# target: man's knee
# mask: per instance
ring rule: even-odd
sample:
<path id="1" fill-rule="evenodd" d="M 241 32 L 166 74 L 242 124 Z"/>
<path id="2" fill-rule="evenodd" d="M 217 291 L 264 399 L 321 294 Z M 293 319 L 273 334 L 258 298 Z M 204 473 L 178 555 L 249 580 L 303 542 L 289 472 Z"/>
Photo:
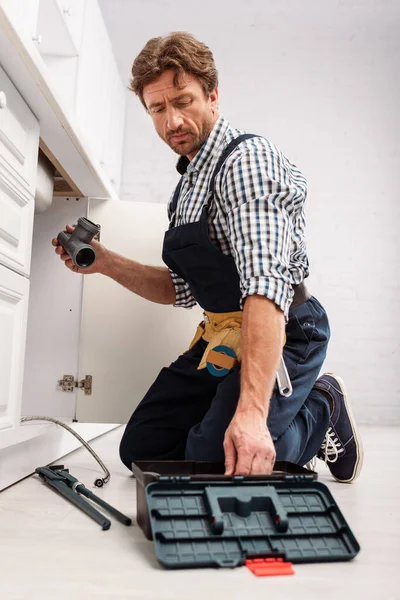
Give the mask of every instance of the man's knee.
<path id="1" fill-rule="evenodd" d="M 132 462 L 135 462 L 140 459 L 138 454 L 139 449 L 135 443 L 135 436 L 134 432 L 128 432 L 127 428 L 126 428 L 121 440 L 119 448 L 119 455 L 122 462 L 130 471 L 131 469 Z"/>
<path id="2" fill-rule="evenodd" d="M 130 470 L 133 462 L 144 460 L 151 460 L 156 458 L 156 450 L 154 443 L 151 442 L 155 437 L 154 433 L 147 428 L 145 429 L 138 424 L 128 424 L 122 437 L 119 448 L 119 453 L 122 463 Z"/>
<path id="3" fill-rule="evenodd" d="M 202 433 L 200 424 L 192 428 L 189 433 L 186 446 L 185 456 L 186 460 L 190 460 L 198 462 L 220 462 L 224 463 L 224 459 L 223 440 L 219 438 L 210 436 L 207 439 Z"/>
<path id="4" fill-rule="evenodd" d="M 132 463 L 137 461 L 176 460 L 183 460 L 185 451 L 186 439 L 185 435 L 179 436 L 171 435 L 164 430 L 154 429 L 150 427 L 144 427 L 138 424 L 132 425 L 127 426 L 120 443 L 119 452 L 120 458 L 123 464 L 130 470 Z"/>

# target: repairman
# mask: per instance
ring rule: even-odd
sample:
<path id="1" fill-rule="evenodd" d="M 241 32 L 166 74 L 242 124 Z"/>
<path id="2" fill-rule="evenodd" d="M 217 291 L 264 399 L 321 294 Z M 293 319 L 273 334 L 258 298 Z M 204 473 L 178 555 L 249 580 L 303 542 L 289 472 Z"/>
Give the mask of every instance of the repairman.
<path id="1" fill-rule="evenodd" d="M 217 69 L 210 49 L 188 33 L 179 32 L 149 40 L 132 65 L 131 90 L 138 96 L 163 141 L 180 156 L 176 168 L 182 177 L 168 204 L 169 228 L 165 234 L 162 257 L 166 267 L 146 266 L 112 252 L 93 240 L 98 258 L 92 267 L 80 271 L 55 239 L 52 244 L 68 268 L 79 273 L 101 273 L 152 302 L 189 308 L 199 304 L 205 313 L 189 349 L 168 367 L 164 367 L 128 421 L 120 446 L 120 458 L 129 469 L 135 460 L 188 460 L 225 462 L 226 474 L 270 474 L 276 459 L 306 465 L 315 455 L 326 461 L 335 480 L 352 483 L 360 473 L 364 453 L 342 378 L 331 373 L 319 376 L 326 354 L 330 333 L 327 315 L 319 301 L 308 292 L 304 282 L 309 273 L 305 239 L 304 204 L 308 187 L 304 175 L 275 145 L 260 135 L 244 135 L 219 114 Z M 282 353 L 294 392 L 288 397 L 281 393 L 276 377 Z"/>

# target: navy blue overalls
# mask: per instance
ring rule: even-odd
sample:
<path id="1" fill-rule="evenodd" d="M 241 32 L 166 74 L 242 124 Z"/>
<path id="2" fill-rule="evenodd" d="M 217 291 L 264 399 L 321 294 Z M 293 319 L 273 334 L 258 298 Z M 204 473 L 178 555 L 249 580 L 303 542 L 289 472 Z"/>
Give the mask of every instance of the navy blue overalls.
<path id="1" fill-rule="evenodd" d="M 240 392 L 240 363 L 235 365 L 225 377 L 215 377 L 206 369 L 197 369 L 207 344 L 202 338 L 197 344 L 168 367 L 162 369 L 157 378 L 129 420 L 120 445 L 121 460 L 129 469 L 134 460 L 188 460 L 224 462 L 223 440 L 225 432 L 235 412 Z M 325 436 L 329 421 L 329 404 L 321 393 L 313 388 L 325 357 L 330 334 L 327 316 L 318 299 L 312 298 L 290 310 L 286 330 L 286 343 L 283 350 L 284 359 L 293 387 L 293 394 L 288 398 L 280 395 L 276 384 L 271 398 L 267 424 L 275 444 L 278 460 L 285 460 L 304 465 L 317 453 Z M 233 140 L 225 149 L 213 173 L 207 198 L 199 221 L 170 228 L 165 235 L 163 249 L 163 260 L 173 271 L 188 283 L 193 296 L 203 309 L 214 313 L 239 311 L 241 297 L 239 277 L 233 257 L 225 255 L 211 242 L 208 232 L 208 206 L 212 202 L 215 177 L 227 156 L 242 140 L 253 136 L 245 134 Z M 171 215 L 175 212 L 180 190 L 181 181 L 176 189 L 171 208 Z"/>

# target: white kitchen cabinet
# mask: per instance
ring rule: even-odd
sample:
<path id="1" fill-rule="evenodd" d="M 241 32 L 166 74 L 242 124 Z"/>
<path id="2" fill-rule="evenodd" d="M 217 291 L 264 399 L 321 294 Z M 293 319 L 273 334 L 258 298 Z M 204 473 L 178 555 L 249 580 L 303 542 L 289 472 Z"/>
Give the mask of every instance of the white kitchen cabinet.
<path id="1" fill-rule="evenodd" d="M 0 100 L 0 145 L 0 163 L 2 173 L 7 172 L 11 182 L 21 194 L 27 192 L 33 194 L 36 180 L 37 151 L 39 136 L 39 125 L 36 118 L 13 84 L 9 76 L 0 66 L 0 92 L 2 92 L 2 101 Z"/>
<path id="2" fill-rule="evenodd" d="M 63 392 L 58 382 L 64 375 L 78 376 L 78 362 L 83 278 L 68 271 L 55 255 L 50 240 L 69 222 L 74 222 L 87 211 L 87 195 L 115 198 L 121 164 L 124 112 L 124 95 L 111 47 L 96 0 L 88 0 L 89 13 L 84 0 L 10 0 L 0 0 L 0 340 L 0 489 L 31 473 L 38 464 L 61 458 L 65 431 L 52 425 L 34 422 L 20 424 L 21 416 L 57 417 L 71 423 L 75 415 L 77 394 L 84 393 L 75 388 L 72 393 Z M 57 198 L 47 213 L 34 215 L 39 133 L 42 147 L 46 148 L 53 163 L 80 189 L 78 198 Z M 104 103 L 98 103 L 98 89 L 92 91 L 89 105 L 84 105 L 87 114 L 95 113 L 95 120 L 81 118 L 77 127 L 77 76 L 82 65 L 83 76 L 91 67 L 104 77 L 104 89 L 114 88 L 114 92 L 104 95 Z M 103 45 L 103 53 L 89 44 L 88 52 L 89 60 L 85 62 L 82 40 L 94 26 L 102 35 L 90 42 Z M 88 441 L 113 427 L 88 424 L 86 428 L 78 427 Z M 33 454 L 31 440 L 41 438 Z M 37 41 L 42 29 L 42 47 Z M 46 14 L 54 17 L 46 23 Z"/>
<path id="3" fill-rule="evenodd" d="M 0 0 L 0 5 L 9 17 L 15 28 L 27 34 L 32 37 L 36 35 L 36 26 L 40 0 Z"/>
<path id="4" fill-rule="evenodd" d="M 34 201 L 32 196 L 18 194 L 13 187 L 8 185 L 7 176 L 0 175 L 0 264 L 5 265 L 22 274 L 28 275 L 30 270 L 32 230 L 34 207 Z"/>
<path id="5" fill-rule="evenodd" d="M 7 447 L 29 437 L 26 426 L 19 426 L 21 414 L 65 417 L 70 420 L 74 417 L 76 389 L 72 396 L 62 392 L 57 380 L 68 374 L 77 376 L 78 360 L 82 277 L 76 278 L 56 259 L 50 241 L 65 225 L 64 220 L 76 222 L 78 217 L 86 215 L 88 200 L 71 198 L 70 208 L 66 197 L 53 206 L 51 215 L 37 215 L 35 251 L 32 255 L 32 235 L 34 227 L 34 209 L 40 125 L 33 110 L 39 113 L 49 150 L 57 161 L 57 144 L 53 132 L 61 119 L 63 129 L 70 137 L 72 132 L 65 120 L 60 95 L 51 96 L 51 73 L 41 58 L 46 58 L 54 73 L 69 58 L 69 75 L 73 80 L 81 69 L 83 78 L 92 67 L 100 79 L 105 74 L 104 89 L 116 88 L 117 102 L 112 93 L 103 95 L 103 104 L 97 101 L 98 90 L 90 96 L 85 115 L 95 113 L 95 120 L 83 118 L 73 135 L 80 134 L 82 159 L 93 173 L 93 161 L 109 165 L 109 179 L 117 183 L 121 163 L 124 105 L 124 98 L 108 35 L 96 0 L 45 0 L 29 3 L 0 0 L 1 56 L 5 63 L 0 65 L 0 373 L 0 447 Z M 75 112 L 76 97 L 75 92 L 69 96 L 70 112 Z M 28 292 L 34 289 L 33 302 L 29 304 L 31 321 L 28 316 Z M 35 262 L 33 272 L 33 288 L 30 280 L 32 256 Z M 27 361 L 25 355 L 27 331 L 29 338 Z M 34 76 L 26 87 L 25 68 L 29 77 Z M 93 27 L 99 32 L 99 36 L 90 36 Z M 53 352 L 59 344 L 63 347 L 63 352 Z M 109 115 L 114 106 L 119 115 Z M 43 108 L 50 103 L 53 113 Z M 53 301 L 59 293 L 63 301 Z M 57 269 L 57 277 L 52 278 L 53 269 Z M 15 86 L 9 73 L 18 80 Z M 20 63 L 21 51 L 25 59 Z M 72 135 L 73 146 L 78 146 Z M 68 334 L 63 333 L 68 323 Z M 36 50 L 41 47 L 42 57 Z M 110 129 L 113 135 L 106 138 Z M 114 134 L 119 127 L 119 137 Z M 90 134 L 94 139 L 89 145 Z"/>
<path id="6" fill-rule="evenodd" d="M 61 148 L 54 147 L 54 157 L 66 167 L 68 162 L 70 176 L 84 195 L 116 198 L 120 192 L 126 97 L 127 90 L 120 76 L 102 14 L 97 0 L 31 0 L 0 0 L 0 23 L 5 31 L 9 31 L 8 19 L 15 30 L 16 36 L 11 32 L 12 43 L 22 44 L 23 52 L 19 46 L 18 53 L 20 57 L 26 52 L 33 63 L 36 84 L 38 77 L 44 77 L 46 83 L 41 85 L 48 103 L 50 94 L 57 105 L 55 112 L 59 120 L 59 109 L 63 112 L 62 129 L 68 136 L 70 129 L 82 145 L 83 150 L 90 158 L 91 166 L 85 158 L 83 165 L 69 154 L 64 156 L 65 143 Z M 42 129 L 42 136 L 47 147 L 53 147 L 54 135 L 45 119 Z M 87 169 L 83 182 L 90 181 L 93 189 L 93 174 L 101 183 L 100 190 L 97 182 L 94 194 L 82 184 L 82 167 Z M 39 100 L 38 107 L 39 112 L 47 112 Z M 21 81 L 22 86 L 31 91 L 25 81 Z M 2 51 L 2 42 L 0 38 L 0 55 Z M 15 58 L 9 62 L 15 65 Z M 72 142 L 76 149 L 76 139 Z"/>
<path id="7" fill-rule="evenodd" d="M 85 0 L 40 0 L 36 28 L 37 41 L 39 45 L 39 50 L 42 55 L 73 56 L 78 56 L 80 52 L 81 41 L 84 23 Z"/>
<path id="8" fill-rule="evenodd" d="M 47 211 L 35 215 L 30 280 L 6 267 L 0 267 L 0 490 L 33 472 L 37 466 L 48 464 L 80 446 L 79 442 L 61 427 L 42 420 L 20 423 L 20 418 L 37 416 L 55 417 L 68 424 L 88 441 L 114 428 L 113 424 L 99 425 L 95 423 L 74 423 L 77 396 L 84 391 L 75 389 L 71 392 L 64 392 L 57 382 L 65 375 L 71 375 L 78 379 L 78 364 L 81 317 L 83 276 L 69 272 L 55 253 L 50 240 L 69 223 L 75 223 L 79 217 L 87 214 L 87 198 L 54 198 L 53 203 Z M 91 478 L 86 483 L 91 484 Z"/>
<path id="9" fill-rule="evenodd" d="M 93 155 L 97 160 L 115 189 L 119 191 L 124 129 L 126 90 L 121 80 L 113 54 L 111 45 L 97 0 L 86 0 L 85 26 L 83 34 L 76 87 L 76 117 L 78 126 L 87 140 Z"/>
<path id="10" fill-rule="evenodd" d="M 78 373 L 78 364 L 83 276 L 74 274 L 66 268 L 54 251 L 50 241 L 69 223 L 74 224 L 79 218 L 87 215 L 88 200 L 84 197 L 77 200 L 73 198 L 57 197 L 46 211 L 35 215 L 32 253 L 31 282 L 22 407 L 22 415 L 41 415 L 56 416 L 70 420 L 74 417 L 77 391 L 65 392 L 56 384 L 65 375 L 72 375 L 76 380 Z"/>
<path id="11" fill-rule="evenodd" d="M 28 306 L 29 284 L 34 207 L 34 195 L 36 178 L 39 136 L 39 123 L 3 69 L 0 66 L 0 255 L 0 446 L 9 444 L 18 435 L 23 381 Z"/>
<path id="12" fill-rule="evenodd" d="M 22 98 L 4 70 L 0 66 L 0 135 L 0 263 L 9 267 L 27 276 L 29 274 L 34 205 L 34 196 L 36 177 L 39 136 L 39 123 Z"/>
<path id="13" fill-rule="evenodd" d="M 80 50 L 84 24 L 85 6 L 86 0 L 49 0 L 56 2 L 64 20 L 65 25 L 78 54 L 80 53 Z"/>
<path id="14" fill-rule="evenodd" d="M 112 188 L 119 194 L 122 163 L 126 94 L 126 87 L 121 80 L 106 27 L 97 0 L 40 0 L 36 31 L 36 48 L 45 63 L 49 80 L 54 88 L 58 102 L 70 119 L 75 123 L 80 137 L 86 144 L 92 158 L 108 180 Z"/>
<path id="15" fill-rule="evenodd" d="M 67 114 L 73 118 L 75 114 L 76 83 L 79 64 L 79 57 L 81 50 L 81 43 L 84 25 L 85 11 L 85 0 L 40 0 L 35 37 L 36 47 L 44 61 L 49 73 L 49 79 L 55 88 L 61 104 Z"/>
<path id="16" fill-rule="evenodd" d="M 104 119 L 107 118 L 109 72 L 111 60 L 110 52 L 111 48 L 107 33 L 98 8 L 95 2 L 87 0 L 85 21 L 92 25 L 85 28 L 83 36 L 76 91 L 76 118 L 78 126 L 86 137 L 92 153 L 100 164 L 102 157 L 102 145 L 104 126 Z"/>
<path id="17" fill-rule="evenodd" d="M 22 391 L 27 319 L 29 288 L 29 280 L 5 267 L 0 265 L 0 397 L 0 447 L 7 445 L 16 434 L 19 426 Z"/>
<path id="18" fill-rule="evenodd" d="M 109 80 L 108 89 L 106 92 L 106 107 L 105 118 L 103 124 L 101 158 L 102 166 L 110 179 L 111 183 L 118 193 L 120 193 L 122 164 L 125 115 L 126 92 L 125 88 L 121 85 L 121 80 L 115 64 L 111 63 L 109 66 Z"/>

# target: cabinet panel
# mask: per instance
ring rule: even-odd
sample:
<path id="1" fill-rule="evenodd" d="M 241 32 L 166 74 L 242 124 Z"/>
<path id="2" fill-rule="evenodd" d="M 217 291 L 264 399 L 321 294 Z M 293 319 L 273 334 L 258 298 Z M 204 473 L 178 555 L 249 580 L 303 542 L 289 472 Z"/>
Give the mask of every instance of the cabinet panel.
<path id="1" fill-rule="evenodd" d="M 0 265 L 0 438 L 3 431 L 13 429 L 17 430 L 19 426 L 22 389 L 28 303 L 29 287 L 29 280 Z"/>
<path id="2" fill-rule="evenodd" d="M 32 36 L 35 34 L 37 17 L 39 5 L 39 0 L 0 0 L 0 5 L 18 32 Z"/>
<path id="3" fill-rule="evenodd" d="M 60 10 L 64 17 L 66 26 L 79 55 L 80 49 L 84 22 L 85 4 L 85 0 L 56 0 L 59 6 Z"/>
<path id="4" fill-rule="evenodd" d="M 10 183 L 2 174 L 0 168 L 0 264 L 3 264 L 22 274 L 28 276 L 30 271 L 30 262 L 32 238 L 32 233 L 34 213 L 34 202 L 33 198 L 21 196 L 15 188 L 10 187 Z"/>
<path id="5" fill-rule="evenodd" d="M 85 0 L 40 0 L 37 23 L 37 35 L 41 41 L 37 48 L 41 55 L 72 56 L 76 56 L 79 54 L 82 35 L 85 4 Z"/>
<path id="6" fill-rule="evenodd" d="M 102 160 L 102 145 L 105 129 L 104 122 L 107 118 L 108 110 L 109 67 L 112 56 L 111 44 L 97 3 L 93 0 L 86 0 L 85 25 L 82 40 L 81 52 L 78 71 L 76 104 L 76 116 L 79 127 L 88 143 L 92 154 L 99 164 Z"/>
<path id="7" fill-rule="evenodd" d="M 121 82 L 120 76 L 116 64 L 112 63 L 109 68 L 109 78 L 107 102 L 106 113 L 104 116 L 104 132 L 102 152 L 102 165 L 118 194 L 120 190 L 123 148 L 126 94 L 126 91 Z"/>
<path id="8" fill-rule="evenodd" d="M 87 141 L 92 154 L 96 159 L 108 177 L 115 190 L 119 190 L 122 158 L 124 128 L 126 90 L 122 82 L 113 54 L 110 40 L 98 3 L 94 0 L 86 0 L 85 26 L 83 33 L 77 80 L 76 116 L 79 127 Z"/>
<path id="9" fill-rule="evenodd" d="M 13 184 L 33 195 L 35 190 L 39 134 L 39 123 L 2 68 L 0 66 L 0 92 L 2 92 L 2 101 L 0 111 L 0 170 L 8 172 L 9 177 L 13 180 Z"/>
<path id="10" fill-rule="evenodd" d="M 32 257 L 29 309 L 22 403 L 22 414 L 27 415 L 44 415 L 64 417 L 70 419 L 74 416 L 77 390 L 67 393 L 63 392 L 56 382 L 66 374 L 78 376 L 78 364 L 82 290 L 84 276 L 73 273 L 66 268 L 52 249 L 50 240 L 69 223 L 76 223 L 78 218 L 87 215 L 88 199 L 79 199 L 55 198 L 48 210 L 35 216 Z"/>

